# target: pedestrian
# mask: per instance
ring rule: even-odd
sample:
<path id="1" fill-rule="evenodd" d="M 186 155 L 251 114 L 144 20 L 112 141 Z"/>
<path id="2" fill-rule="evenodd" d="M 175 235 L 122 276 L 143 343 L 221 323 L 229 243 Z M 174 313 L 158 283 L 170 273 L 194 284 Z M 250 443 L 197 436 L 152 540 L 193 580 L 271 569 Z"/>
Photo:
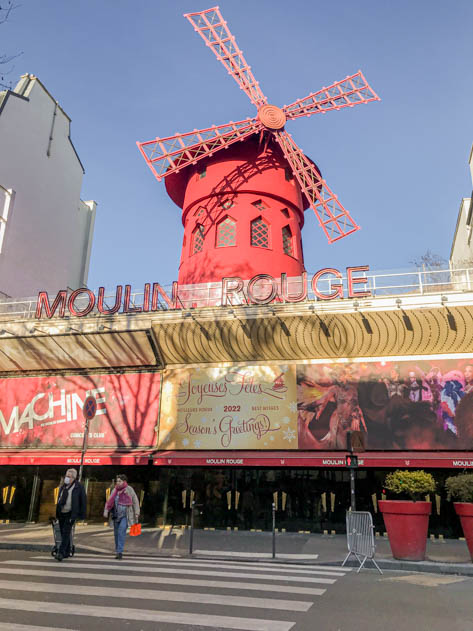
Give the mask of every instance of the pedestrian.
<path id="1" fill-rule="evenodd" d="M 57 561 L 61 561 L 71 555 L 71 532 L 75 522 L 78 519 L 86 519 L 87 499 L 84 486 L 77 479 L 77 469 L 68 469 L 65 474 L 63 482 L 59 489 L 57 506 L 56 507 L 56 516 L 58 520 L 61 534 L 61 542 L 56 557 Z"/>
<path id="2" fill-rule="evenodd" d="M 139 522 L 140 508 L 138 499 L 136 494 L 132 487 L 128 485 L 127 476 L 123 474 L 119 474 L 116 478 L 116 485 L 105 505 L 104 513 L 104 517 L 109 519 L 113 522 L 115 542 L 116 558 L 122 560 L 127 529 L 128 528 Z"/>

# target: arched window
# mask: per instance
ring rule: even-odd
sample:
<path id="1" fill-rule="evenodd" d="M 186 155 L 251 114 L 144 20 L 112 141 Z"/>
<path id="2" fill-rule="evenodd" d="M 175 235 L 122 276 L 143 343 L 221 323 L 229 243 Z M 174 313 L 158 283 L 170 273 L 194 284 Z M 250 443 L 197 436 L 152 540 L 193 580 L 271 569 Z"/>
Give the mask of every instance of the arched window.
<path id="1" fill-rule="evenodd" d="M 269 248 L 269 226 L 261 216 L 251 222 L 251 245 L 256 247 Z"/>
<path id="2" fill-rule="evenodd" d="M 216 247 L 227 247 L 236 245 L 236 221 L 228 215 L 217 225 L 216 236 Z"/>
<path id="3" fill-rule="evenodd" d="M 204 226 L 198 223 L 193 232 L 192 239 L 192 254 L 198 253 L 202 251 L 204 243 L 205 231 Z"/>
<path id="4" fill-rule="evenodd" d="M 294 256 L 294 252 L 293 237 L 291 230 L 289 226 L 282 227 L 282 232 L 283 250 L 286 255 Z"/>

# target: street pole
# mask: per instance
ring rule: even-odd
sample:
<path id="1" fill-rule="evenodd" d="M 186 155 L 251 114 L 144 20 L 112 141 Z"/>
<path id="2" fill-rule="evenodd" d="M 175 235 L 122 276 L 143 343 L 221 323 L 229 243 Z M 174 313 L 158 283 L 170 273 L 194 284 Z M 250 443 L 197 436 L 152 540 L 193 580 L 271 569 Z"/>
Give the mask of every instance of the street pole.
<path id="1" fill-rule="evenodd" d="M 275 523 L 276 509 L 274 501 L 272 504 L 272 558 L 274 559 L 276 555 L 276 538 Z"/>
<path id="2" fill-rule="evenodd" d="M 350 491 L 351 505 L 351 509 L 352 511 L 356 511 L 356 505 L 355 484 L 355 471 L 352 467 L 352 469 L 350 469 Z"/>
<path id="3" fill-rule="evenodd" d="M 79 472 L 78 481 L 81 482 L 82 478 L 83 471 L 84 459 L 87 448 L 87 444 L 89 428 L 89 423 L 90 419 L 87 417 L 85 420 L 83 441 L 81 455 L 81 459 Z"/>
<path id="4" fill-rule="evenodd" d="M 192 500 L 191 505 L 191 518 L 190 529 L 189 550 L 189 555 L 192 555 L 193 551 L 193 540 L 194 520 L 194 516 L 195 502 L 196 501 Z"/>

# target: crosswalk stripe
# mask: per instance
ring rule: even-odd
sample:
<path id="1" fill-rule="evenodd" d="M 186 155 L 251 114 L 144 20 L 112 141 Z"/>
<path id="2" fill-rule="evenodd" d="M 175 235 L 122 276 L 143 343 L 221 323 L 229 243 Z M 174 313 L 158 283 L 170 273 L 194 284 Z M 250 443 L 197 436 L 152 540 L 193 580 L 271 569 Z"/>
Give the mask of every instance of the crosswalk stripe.
<path id="1" fill-rule="evenodd" d="M 225 578 L 242 578 L 252 580 L 258 579 L 307 583 L 313 583 L 332 584 L 336 582 L 336 578 L 331 578 L 308 576 L 290 576 L 286 574 L 273 575 L 269 574 L 258 574 L 256 575 L 252 572 L 231 572 L 215 571 L 208 569 L 197 569 L 161 567 L 153 567 L 134 565 L 123 565 L 119 562 L 106 565 L 115 571 L 170 574 L 180 574 L 206 576 L 211 576 Z M 26 564 L 36 566 L 51 566 L 51 561 L 14 561 L 8 561 L 9 564 L 19 565 Z M 89 569 L 104 569 L 104 566 L 99 563 L 83 563 L 78 560 L 73 563 L 82 568 Z"/>
<path id="2" fill-rule="evenodd" d="M 48 601 L 46 605 L 48 614 L 74 615 L 104 618 L 111 618 L 115 620 L 130 620 L 168 623 L 195 626 L 213 627 L 221 629 L 231 629 L 245 631 L 289 631 L 296 623 L 288 621 L 222 616 L 210 614 L 183 613 L 179 612 L 135 609 L 120 607 L 100 606 L 71 603 L 62 603 Z M 45 605 L 44 601 L 37 601 L 0 598 L 0 609 L 20 611 L 30 611 L 39 612 L 44 611 Z"/>
<path id="3" fill-rule="evenodd" d="M 204 587 L 212 589 L 229 589 L 233 591 L 241 590 L 246 591 L 255 591 L 317 596 L 323 595 L 327 589 L 309 587 L 260 583 L 243 583 L 235 581 L 229 581 L 179 578 L 175 577 L 160 577 L 148 576 L 144 577 L 131 575 L 103 574 L 82 572 L 77 569 L 73 571 L 63 571 L 61 565 L 54 570 L 42 570 L 34 568 L 28 569 L 15 566 L 14 571 L 15 576 L 51 577 L 74 579 L 116 582 L 138 583 L 174 585 L 196 587 Z M 6 574 L 12 577 L 12 568 L 5 564 L 5 560 L 0 567 L 0 574 Z"/>
<path id="4" fill-rule="evenodd" d="M 222 556 L 242 558 L 248 557 L 263 558 L 271 558 L 273 553 L 255 552 L 223 551 L 209 550 L 203 550 L 199 549 L 194 552 L 196 555 L 217 556 Z M 312 554 L 282 553 L 277 555 L 283 559 L 294 560 L 314 560 L 318 558 L 319 554 Z"/>
<path id="5" fill-rule="evenodd" d="M 72 629 L 68 629 L 56 627 L 34 625 L 34 626 L 22 624 L 12 623 L 11 622 L 5 623 L 0 623 L 0 631 L 75 631 Z"/>
<path id="6" fill-rule="evenodd" d="M 113 598 L 115 597 L 151 600 L 161 600 L 182 602 L 240 607 L 249 607 L 267 609 L 276 609 L 290 611 L 301 611 L 306 612 L 312 606 L 312 602 L 248 597 L 239 597 L 226 595 L 223 601 L 222 595 L 215 595 L 206 593 L 180 592 L 157 590 L 91 586 L 75 585 L 70 586 L 61 584 L 59 593 Z M 51 584 L 24 581 L 16 582 L 9 580 L 0 580 L 0 589 L 30 592 L 51 593 Z"/>
<path id="7" fill-rule="evenodd" d="M 209 567 L 223 569 L 251 569 L 253 571 L 279 572 L 288 571 L 295 574 L 322 575 L 340 577 L 345 576 L 345 572 L 336 568 L 313 566 L 303 569 L 299 566 L 293 569 L 283 565 L 266 564 L 261 568 L 262 564 L 258 564 L 244 565 L 240 562 L 235 564 L 229 564 L 206 562 L 205 563 L 199 560 L 184 560 L 148 559 L 138 559 L 131 557 L 120 561 L 118 565 L 133 564 L 147 565 L 156 567 L 165 566 L 202 567 Z M 73 561 L 78 562 L 84 559 L 93 559 L 103 564 L 110 565 L 110 564 L 117 565 L 115 560 L 108 558 L 103 558 L 90 554 L 82 554 Z M 34 559 L 47 559 L 50 557 L 42 556 L 35 556 Z"/>

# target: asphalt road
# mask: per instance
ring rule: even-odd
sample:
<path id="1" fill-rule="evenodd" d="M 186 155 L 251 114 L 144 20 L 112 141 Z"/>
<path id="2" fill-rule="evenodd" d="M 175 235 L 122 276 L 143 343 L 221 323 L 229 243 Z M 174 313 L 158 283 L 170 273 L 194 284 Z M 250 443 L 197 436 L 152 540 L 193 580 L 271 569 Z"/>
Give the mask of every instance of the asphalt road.
<path id="1" fill-rule="evenodd" d="M 17 631 L 75 630 L 102 631 L 107 628 L 132 631 L 220 630 L 237 629 L 248 631 L 396 631 L 473 631 L 473 579 L 454 576 L 387 572 L 382 576 L 370 569 L 360 574 L 332 566 L 215 561 L 196 559 L 129 557 L 117 562 L 113 557 L 82 554 L 59 563 L 43 552 L 1 551 L 0 556 L 0 630 Z"/>

